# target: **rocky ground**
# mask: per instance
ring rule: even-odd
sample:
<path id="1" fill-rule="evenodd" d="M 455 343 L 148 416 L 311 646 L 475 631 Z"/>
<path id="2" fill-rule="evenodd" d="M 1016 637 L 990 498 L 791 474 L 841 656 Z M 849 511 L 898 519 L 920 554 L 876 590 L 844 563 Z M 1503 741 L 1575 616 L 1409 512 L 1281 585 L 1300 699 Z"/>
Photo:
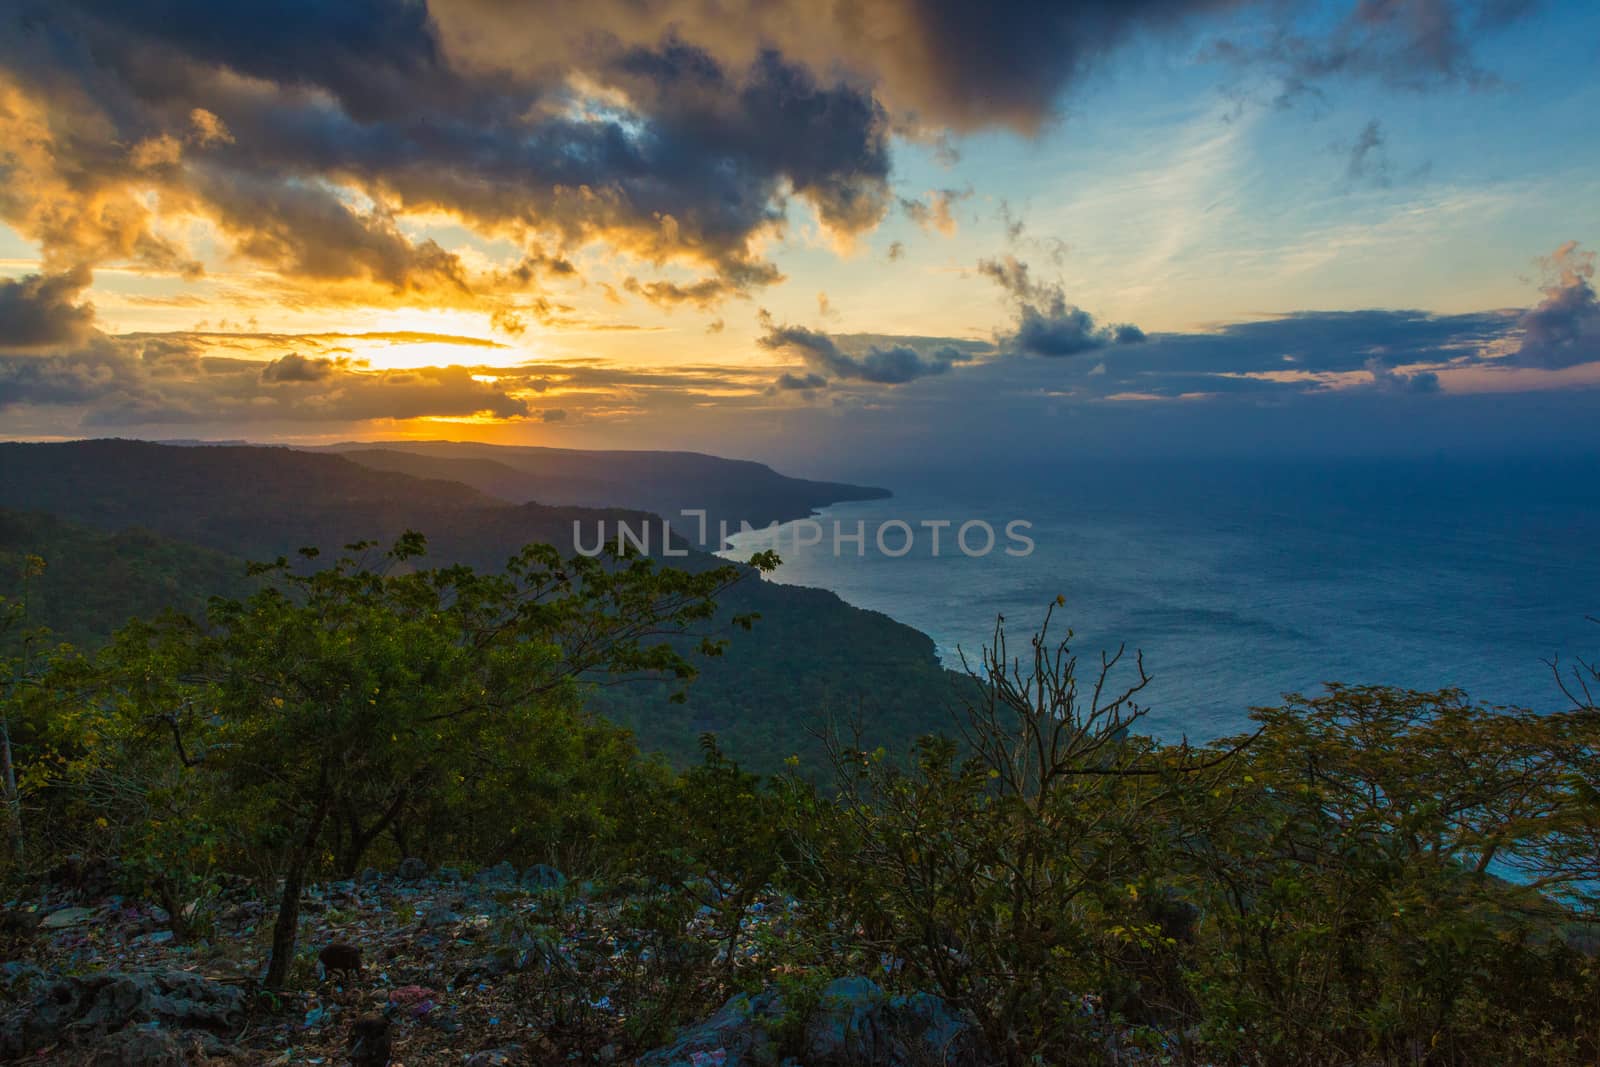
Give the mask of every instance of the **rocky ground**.
<path id="1" fill-rule="evenodd" d="M 393 1064 L 491 1067 L 525 1064 L 642 1062 L 657 1067 L 744 1067 L 779 1063 L 783 1049 L 808 1048 L 804 1062 L 838 1067 L 981 1062 L 970 1028 L 932 997 L 891 997 L 863 978 L 837 981 L 797 1005 L 773 989 L 731 998 L 706 976 L 718 974 L 723 936 L 711 907 L 690 910 L 688 935 L 663 939 L 646 919 L 662 901 L 647 894 L 600 894 L 543 865 L 519 872 L 504 864 L 469 878 L 408 861 L 398 870 L 313 887 L 306 893 L 300 947 L 288 993 L 269 994 L 259 989 L 272 917 L 267 906 L 240 890 L 211 903 L 185 939 L 162 909 L 112 894 L 50 892 L 38 899 L 11 901 L 0 915 L 0 1060 L 145 1067 L 216 1063 L 273 1065 L 350 1063 L 350 1034 L 360 1019 L 388 1019 Z M 757 904 L 742 933 L 739 963 L 758 963 L 764 945 L 783 934 L 790 904 L 768 899 Z M 323 974 L 315 955 L 330 943 L 359 947 L 365 964 L 357 974 Z M 705 1021 L 680 1028 L 665 1023 L 687 1016 Z"/>

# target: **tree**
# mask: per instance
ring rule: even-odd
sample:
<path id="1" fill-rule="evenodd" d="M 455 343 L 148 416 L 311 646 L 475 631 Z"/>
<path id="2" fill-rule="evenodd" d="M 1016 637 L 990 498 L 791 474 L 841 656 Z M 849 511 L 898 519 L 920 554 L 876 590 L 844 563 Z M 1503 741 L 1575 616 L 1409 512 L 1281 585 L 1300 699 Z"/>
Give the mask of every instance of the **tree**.
<path id="1" fill-rule="evenodd" d="M 1131 677 L 1117 681 L 1122 652 L 1106 655 L 1083 682 L 1069 641 L 1051 638 L 1049 613 L 1024 657 L 1011 658 L 1002 621 L 970 680 L 977 693 L 959 717 L 962 739 L 923 738 L 907 767 L 834 736 L 831 744 L 839 791 L 836 803 L 819 808 L 814 825 L 795 844 L 806 903 L 827 921 L 824 938 L 848 929 L 866 961 L 899 960 L 910 988 L 932 988 L 977 1016 L 992 1047 L 1009 1062 L 1093 1062 L 1107 1039 L 1077 999 L 1089 991 L 1115 992 L 1165 973 L 1154 958 L 1167 946 L 1164 858 L 1182 836 L 1195 831 L 1190 818 L 1213 773 L 1232 753 L 1197 754 L 1186 745 L 1164 747 L 1131 731 L 1147 712 L 1135 700 L 1149 679 L 1136 656 Z"/>
<path id="2" fill-rule="evenodd" d="M 407 802 L 471 773 L 475 757 L 539 724 L 540 709 L 572 704 L 581 685 L 663 673 L 687 680 L 694 669 L 671 640 L 712 617 L 715 596 L 747 573 L 733 565 L 696 573 L 657 568 L 649 558 L 578 558 L 564 564 L 550 546 L 529 545 L 499 574 L 482 574 L 463 566 L 419 568 L 426 541 L 410 532 L 383 554 L 370 543 L 353 544 L 332 566 L 314 570 L 317 552 L 303 549 L 299 569 L 283 559 L 252 569 L 269 583 L 246 600 L 213 600 L 203 623 L 176 616 L 136 630 L 113 645 L 107 690 L 115 706 L 168 738 L 175 758 L 191 774 L 202 775 L 224 810 L 248 821 L 255 847 L 268 850 L 283 881 L 265 984 L 280 988 L 287 976 L 296 941 L 301 890 L 337 820 L 342 823 L 347 867 Z M 701 650 L 714 655 L 721 644 L 702 637 Z"/>
<path id="3" fill-rule="evenodd" d="M 24 688 L 31 681 L 34 664 L 33 648 L 46 636 L 45 632 L 31 626 L 29 593 L 32 581 L 44 572 L 45 561 L 35 554 L 23 558 L 21 578 L 22 595 L 15 603 L 0 597 L 0 641 L 13 647 L 0 646 L 0 798 L 4 802 L 8 849 L 12 862 L 20 867 L 25 857 L 24 821 L 13 745 L 12 709 L 18 706 Z"/>
<path id="4" fill-rule="evenodd" d="M 1543 1005 L 1522 1016 L 1483 1008 L 1565 980 L 1564 946 L 1557 934 L 1568 916 L 1551 897 L 1580 898 L 1595 878 L 1593 863 L 1574 863 L 1594 811 L 1567 764 L 1579 751 L 1595 751 L 1578 718 L 1476 704 L 1456 689 L 1433 692 L 1334 684 L 1317 697 L 1289 696 L 1282 705 L 1253 711 L 1262 730 L 1217 793 L 1232 815 L 1185 850 L 1212 949 L 1198 954 L 1195 984 L 1215 1051 L 1226 1056 L 1247 1049 L 1266 1065 L 1347 1062 L 1451 1063 L 1499 1047 L 1499 1063 L 1539 1058 L 1525 1048 L 1502 1044 L 1538 1030 L 1530 1020 L 1543 1011 L 1558 1032 L 1578 1017 L 1556 992 L 1531 998 Z"/>

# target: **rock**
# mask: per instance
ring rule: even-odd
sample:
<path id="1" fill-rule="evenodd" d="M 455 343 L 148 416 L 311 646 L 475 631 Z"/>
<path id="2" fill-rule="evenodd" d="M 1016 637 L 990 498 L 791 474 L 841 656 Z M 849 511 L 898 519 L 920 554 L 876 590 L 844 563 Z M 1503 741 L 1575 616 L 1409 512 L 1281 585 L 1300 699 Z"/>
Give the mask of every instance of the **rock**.
<path id="1" fill-rule="evenodd" d="M 463 879 L 462 873 L 458 868 L 450 867 L 440 867 L 435 876 L 438 881 L 448 883 L 460 883 Z"/>
<path id="2" fill-rule="evenodd" d="M 409 857 L 402 860 L 396 871 L 396 877 L 403 881 L 410 882 L 417 882 L 426 879 L 429 873 L 429 866 L 419 858 Z"/>
<path id="3" fill-rule="evenodd" d="M 422 925 L 427 928 L 435 928 L 452 925 L 462 921 L 462 915 L 443 904 L 435 904 L 427 909 L 422 918 Z"/>
<path id="4" fill-rule="evenodd" d="M 169 943 L 175 938 L 172 930 L 161 930 L 135 936 L 130 942 L 130 946 L 145 947 Z"/>
<path id="5" fill-rule="evenodd" d="M 170 1031 L 155 1029 L 129 1029 L 113 1033 L 95 1045 L 90 1063 L 95 1067 L 185 1067 L 189 1060 L 178 1037 Z"/>
<path id="6" fill-rule="evenodd" d="M 223 924 L 233 926 L 239 926 L 258 922 L 266 912 L 266 906 L 263 902 L 256 900 L 247 900 L 230 907 L 219 916 L 219 921 Z"/>
<path id="7" fill-rule="evenodd" d="M 520 882 L 522 888 L 531 891 L 549 891 L 563 889 L 567 882 L 565 875 L 555 868 L 545 864 L 537 864 L 530 867 L 523 873 Z"/>
<path id="8" fill-rule="evenodd" d="M 481 886 L 511 886 L 517 884 L 518 876 L 516 869 L 511 863 L 505 861 L 480 871 L 475 876 L 474 881 Z"/>
<path id="9" fill-rule="evenodd" d="M 51 976 L 41 967 L 32 963 L 21 961 L 8 961 L 0 965 L 0 994 L 11 1001 L 16 1002 L 31 998 L 37 988 L 51 980 Z"/>
<path id="10" fill-rule="evenodd" d="M 447 1034 L 455 1034 L 463 1031 L 463 1024 L 458 1020 L 454 1009 L 447 1008 L 430 1012 L 420 1018 L 422 1023 Z"/>
<path id="11" fill-rule="evenodd" d="M 358 875 L 356 880 L 357 884 L 363 886 L 379 884 L 383 878 L 382 874 L 374 868 L 368 867 L 362 870 Z"/>
<path id="12" fill-rule="evenodd" d="M 91 920 L 95 914 L 95 910 L 87 907 L 68 907 L 53 912 L 45 916 L 39 925 L 46 929 L 62 929 L 82 924 Z"/>
<path id="13" fill-rule="evenodd" d="M 741 994 L 733 997 L 712 1017 L 682 1031 L 672 1045 L 646 1054 L 635 1061 L 638 1067 L 701 1067 L 706 1064 L 716 1064 L 720 1067 L 775 1067 L 780 1062 L 779 1051 L 770 1034 L 771 1025 L 784 1014 L 781 998 L 773 991 L 752 996 Z"/>
<path id="14" fill-rule="evenodd" d="M 974 1022 L 952 1011 L 940 998 L 924 993 L 907 996 L 888 996 L 877 984 L 866 978 L 839 978 L 823 988 L 816 1010 L 805 1020 L 803 1061 L 811 1067 L 909 1067 L 924 1063 L 975 1065 L 995 1062 L 984 1054 L 980 1034 Z"/>
<path id="15" fill-rule="evenodd" d="M 975 1022 L 928 993 L 893 997 L 866 978 L 843 978 L 824 986 L 815 1008 L 801 1022 L 798 1050 L 781 1048 L 777 1031 L 794 1031 L 780 996 L 770 991 L 756 997 L 736 996 L 707 1021 L 683 1030 L 673 1044 L 645 1055 L 636 1062 L 643 1067 L 780 1067 L 784 1052 L 798 1052 L 798 1061 L 810 1067 L 920 1067 L 926 1063 L 952 1067 L 986 1067 L 999 1061 L 988 1054 Z"/>
<path id="16" fill-rule="evenodd" d="M 474 1053 L 466 1058 L 463 1067 L 508 1067 L 515 1062 L 521 1050 L 521 1046 L 515 1045 L 486 1050 Z"/>
<path id="17" fill-rule="evenodd" d="M 241 990 L 182 970 L 139 972 L 108 972 L 68 978 L 45 985 L 27 1009 L 9 1018 L 0 1030 L 0 1058 L 20 1056 L 47 1045 L 92 1040 L 135 1025 L 155 1024 L 168 1031 L 199 1030 L 214 1036 L 236 1033 L 245 1020 L 245 998 Z"/>

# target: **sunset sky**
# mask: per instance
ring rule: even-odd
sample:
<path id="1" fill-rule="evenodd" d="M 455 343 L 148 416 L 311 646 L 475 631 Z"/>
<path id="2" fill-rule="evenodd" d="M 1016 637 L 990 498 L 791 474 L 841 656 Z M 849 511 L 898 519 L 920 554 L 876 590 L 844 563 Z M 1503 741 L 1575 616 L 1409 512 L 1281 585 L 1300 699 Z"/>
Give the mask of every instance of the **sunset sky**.
<path id="1" fill-rule="evenodd" d="M 658 0 L 213 3 L 7 0 L 0 8 L 0 432 L 9 437 L 240 438 L 305 442 L 409 436 L 594 447 L 688 448 L 767 459 L 799 474 L 1016 454 L 1020 442 L 1086 452 L 1599 447 L 1600 325 L 1592 257 L 1600 236 L 1600 8 L 1586 0 L 1336 0 L 1327 4 L 1193 0 L 962 4 L 951 0 Z"/>

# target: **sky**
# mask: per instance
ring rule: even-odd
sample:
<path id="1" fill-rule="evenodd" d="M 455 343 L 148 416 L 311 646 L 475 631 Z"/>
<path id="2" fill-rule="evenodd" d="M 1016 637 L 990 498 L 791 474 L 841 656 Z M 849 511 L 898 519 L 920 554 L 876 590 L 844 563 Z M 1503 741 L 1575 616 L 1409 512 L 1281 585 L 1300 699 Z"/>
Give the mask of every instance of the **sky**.
<path id="1" fill-rule="evenodd" d="M 1117 0 L 973 4 L 947 0 L 697 0 L 253 2 L 12 0 L 0 12 L 0 434 L 24 439 L 108 436 L 301 442 L 428 437 L 600 448 L 683 448 L 763 459 L 799 474 L 924 470 L 1082 456 L 1600 451 L 1600 316 L 1593 251 L 1600 247 L 1600 7 L 1578 0 Z"/>

